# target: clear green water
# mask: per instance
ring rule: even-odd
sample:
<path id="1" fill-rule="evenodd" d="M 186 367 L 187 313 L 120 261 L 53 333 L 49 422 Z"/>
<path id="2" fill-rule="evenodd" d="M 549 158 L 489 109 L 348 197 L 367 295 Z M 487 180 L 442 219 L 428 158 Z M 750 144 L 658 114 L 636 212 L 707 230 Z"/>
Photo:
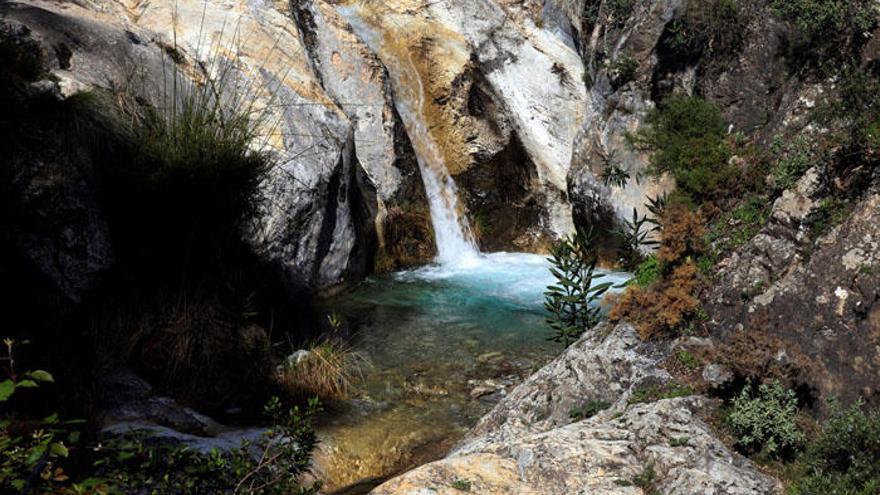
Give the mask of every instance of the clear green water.
<path id="1" fill-rule="evenodd" d="M 323 444 L 318 463 L 330 490 L 368 479 L 382 479 L 410 467 L 440 457 L 514 385 L 561 351 L 559 344 L 547 341 L 546 313 L 543 307 L 543 291 L 552 280 L 543 256 L 501 253 L 481 256 L 479 262 L 457 267 L 434 267 L 368 280 L 355 290 L 328 302 L 328 306 L 356 330 L 351 344 L 373 364 L 366 370 L 362 389 L 346 410 L 333 416 L 321 430 Z M 623 280 L 622 276 L 609 274 L 609 280 Z M 481 394 L 471 392 L 482 387 Z"/>

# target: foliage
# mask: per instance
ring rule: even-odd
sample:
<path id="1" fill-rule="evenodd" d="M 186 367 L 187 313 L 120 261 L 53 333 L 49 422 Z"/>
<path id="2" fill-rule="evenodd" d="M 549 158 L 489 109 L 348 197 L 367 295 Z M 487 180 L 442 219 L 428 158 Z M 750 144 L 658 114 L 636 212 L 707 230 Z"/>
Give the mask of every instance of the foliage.
<path id="1" fill-rule="evenodd" d="M 672 382 L 661 386 L 657 385 L 653 385 L 635 390 L 629 400 L 630 404 L 635 404 L 655 402 L 660 400 L 671 399 L 690 396 L 695 393 L 694 389 L 688 386 L 679 384 Z"/>
<path id="2" fill-rule="evenodd" d="M 846 153 L 856 160 L 863 158 L 876 161 L 880 136 L 880 78 L 876 66 L 873 72 L 862 68 L 858 60 L 854 59 L 835 71 L 839 78 L 837 97 L 827 102 L 818 109 L 819 120 L 832 127 L 837 122 L 843 122 L 842 144 Z"/>
<path id="3" fill-rule="evenodd" d="M 569 412 L 569 416 L 574 420 L 578 421 L 591 418 L 600 412 L 607 409 L 612 406 L 609 402 L 601 400 L 589 400 L 585 405 L 573 407 Z"/>
<path id="4" fill-rule="evenodd" d="M 257 441 L 245 441 L 239 448 L 223 453 L 215 450 L 207 453 L 192 450 L 174 442 L 155 440 L 136 433 L 109 439 L 93 447 L 80 446 L 82 421 L 61 421 L 57 413 L 38 420 L 17 417 L 10 411 L 0 417 L 0 490 L 24 494 L 48 493 L 97 495 L 131 493 L 175 494 L 180 493 L 212 495 L 218 493 L 278 494 L 315 493 L 319 486 L 299 487 L 299 480 L 310 466 L 312 453 L 318 441 L 311 424 L 321 407 L 317 398 L 309 400 L 307 409 L 283 409 L 279 399 L 273 398 L 263 409 L 271 425 Z M 14 341 L 7 339 L 4 343 L 7 349 L 6 372 L 9 378 L 0 383 L 0 404 L 8 403 L 16 393 L 54 382 L 51 374 L 40 370 L 17 373 L 13 351 Z M 79 466 L 77 475 L 88 474 L 84 481 L 74 482 L 67 466 Z"/>
<path id="5" fill-rule="evenodd" d="M 10 413 L 0 417 L 0 490 L 25 494 L 52 491 L 60 491 L 69 478 L 63 467 L 59 466 L 59 461 L 66 459 L 70 455 L 69 445 L 79 442 L 79 432 L 69 430 L 71 426 L 80 422 L 60 422 L 57 413 L 35 421 L 20 420 Z M 7 337 L 3 342 L 6 353 L 4 358 L 6 379 L 0 382 L 0 406 L 9 402 L 17 392 L 38 388 L 42 384 L 55 383 L 51 373 L 41 370 L 26 371 L 19 374 L 16 369 L 15 356 L 16 341 Z"/>
<path id="6" fill-rule="evenodd" d="M 810 239 L 815 240 L 825 234 L 832 228 L 845 220 L 849 207 L 844 201 L 837 197 L 829 197 L 822 200 L 816 210 L 806 220 L 805 224 L 808 229 Z"/>
<path id="7" fill-rule="evenodd" d="M 705 234 L 705 221 L 700 213 L 692 211 L 685 207 L 676 205 L 666 209 L 661 220 L 662 224 L 660 246 L 657 252 L 657 259 L 662 263 L 673 265 L 689 258 L 698 258 L 705 250 L 704 240 Z"/>
<path id="8" fill-rule="evenodd" d="M 818 437 L 810 442 L 804 454 L 798 463 L 804 472 L 803 477 L 793 483 L 789 493 L 793 495 L 870 495 L 880 492 L 880 411 L 864 411 L 864 403 L 860 401 L 844 409 L 838 404 L 833 404 L 833 416 L 823 424 Z"/>
<path id="9" fill-rule="evenodd" d="M 796 395 L 793 390 L 784 388 L 777 380 L 771 383 L 758 385 L 757 394 L 749 382 L 733 400 L 732 409 L 727 418 L 727 422 L 737 439 L 738 446 L 748 452 L 760 452 L 763 456 L 776 457 L 797 447 L 804 441 L 804 435 L 800 430 L 797 423 L 798 408 Z"/>
<path id="10" fill-rule="evenodd" d="M 771 0 L 770 5 L 773 12 L 779 17 L 792 23 L 796 30 L 796 34 L 791 52 L 800 60 L 832 70 L 839 68 L 835 64 L 843 56 L 849 56 L 865 39 L 864 33 L 870 32 L 877 23 L 877 8 L 874 0 Z"/>
<path id="11" fill-rule="evenodd" d="M 770 204 L 766 198 L 759 196 L 752 196 L 733 210 L 723 214 L 715 221 L 706 237 L 707 242 L 712 245 L 716 255 L 724 254 L 743 245 L 753 238 L 769 219 L 770 211 Z"/>
<path id="12" fill-rule="evenodd" d="M 667 28 L 666 45 L 677 54 L 694 56 L 708 53 L 714 56 L 729 55 L 738 51 L 742 46 L 746 29 L 746 17 L 739 0 L 707 0 L 699 2 L 689 2 L 681 18 L 673 20 Z"/>
<path id="13" fill-rule="evenodd" d="M 681 349 L 676 352 L 675 356 L 677 361 L 683 366 L 689 370 L 694 370 L 698 368 L 701 363 L 699 359 L 687 350 Z"/>
<path id="14" fill-rule="evenodd" d="M 818 163 L 818 161 L 812 152 L 809 141 L 801 135 L 791 140 L 775 139 L 770 149 L 774 164 L 772 170 L 773 184 L 776 190 L 781 191 L 792 188 L 806 171 Z"/>
<path id="15" fill-rule="evenodd" d="M 141 434 L 134 433 L 121 437 L 111 438 L 94 449 L 97 459 L 94 463 L 95 471 L 113 486 L 113 492 L 170 494 L 183 492 L 194 494 L 237 493 L 258 494 L 299 494 L 316 493 L 319 485 L 300 487 L 300 478 L 308 470 L 317 439 L 311 425 L 320 408 L 317 398 L 310 400 L 306 409 L 301 410 L 298 406 L 284 411 L 278 398 L 273 398 L 263 409 L 273 425 L 256 442 L 246 441 L 239 447 L 223 454 L 215 449 L 206 453 L 191 449 L 173 442 L 156 442 Z"/>
<path id="16" fill-rule="evenodd" d="M 240 90 L 245 84 L 238 80 L 231 60 L 204 69 L 203 82 L 192 82 L 173 67 L 172 81 L 161 89 L 162 100 L 158 108 L 129 105 L 122 110 L 133 123 L 131 131 L 133 142 L 130 159 L 107 165 L 103 171 L 106 193 L 105 201 L 114 240 L 127 267 L 146 279 L 173 278 L 177 284 L 182 279 L 198 284 L 209 270 L 222 270 L 225 263 L 222 258 L 230 248 L 244 222 L 252 217 L 259 205 L 258 187 L 270 171 L 272 162 L 268 154 L 258 149 L 258 127 L 266 116 L 255 108 L 255 96 Z M 227 60 L 218 54 L 217 60 Z"/>
<path id="17" fill-rule="evenodd" d="M 612 150 L 607 157 L 604 157 L 603 169 L 600 174 L 600 177 L 603 183 L 607 187 L 612 187 L 625 188 L 631 178 L 631 174 L 628 170 L 621 166 L 614 156 L 616 154 Z"/>
<path id="18" fill-rule="evenodd" d="M 663 274 L 662 267 L 656 256 L 653 255 L 646 258 L 636 269 L 634 273 L 634 283 L 640 287 L 648 287 L 660 279 Z"/>
<path id="19" fill-rule="evenodd" d="M 637 72 L 639 65 L 633 57 L 626 54 L 621 54 L 610 63 L 608 69 L 613 88 L 617 89 L 636 79 Z"/>
<path id="20" fill-rule="evenodd" d="M 726 126 L 717 107 L 697 97 L 683 96 L 673 96 L 663 101 L 659 106 L 648 113 L 643 127 L 634 135 L 630 136 L 630 142 L 640 150 L 651 152 L 649 172 L 658 175 L 668 172 L 675 178 L 680 191 L 686 197 L 698 203 L 702 203 L 722 196 L 728 192 L 724 189 L 737 176 L 738 170 L 729 163 L 732 155 L 731 149 L 725 140 Z"/>
<path id="21" fill-rule="evenodd" d="M 552 315 L 548 322 L 553 332 L 550 340 L 562 343 L 565 347 L 569 346 L 588 330 L 600 322 L 600 309 L 598 303 L 606 291 L 611 287 L 612 283 L 595 283 L 605 275 L 594 272 L 599 259 L 594 249 L 592 232 L 579 229 L 576 233 L 563 239 L 551 249 L 551 272 L 556 279 L 556 284 L 549 286 L 545 294 L 545 307 Z"/>
<path id="22" fill-rule="evenodd" d="M 636 208 L 633 208 L 632 216 L 632 220 L 623 219 L 623 225 L 616 230 L 616 234 L 620 241 L 621 245 L 621 256 L 624 267 L 628 270 L 634 270 L 641 264 L 644 259 L 643 249 L 647 247 L 656 246 L 658 242 L 647 237 L 657 230 L 656 226 L 649 229 L 645 226 L 654 223 L 645 216 L 640 217 Z"/>

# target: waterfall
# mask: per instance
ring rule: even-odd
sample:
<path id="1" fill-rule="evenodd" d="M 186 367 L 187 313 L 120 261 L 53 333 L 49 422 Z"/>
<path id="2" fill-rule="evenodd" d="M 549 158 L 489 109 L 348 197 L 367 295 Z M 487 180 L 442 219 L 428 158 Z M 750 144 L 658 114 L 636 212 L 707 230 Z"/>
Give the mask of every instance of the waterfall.
<path id="1" fill-rule="evenodd" d="M 396 53 L 383 45 L 381 36 L 359 16 L 354 7 L 338 7 L 338 11 L 346 18 L 360 37 L 381 59 L 389 73 L 395 97 L 395 105 L 415 151 L 428 200 L 438 253 L 436 261 L 443 265 L 473 265 L 479 260 L 479 251 L 466 218 L 462 215 L 456 185 L 448 170 L 442 153 L 437 145 L 425 120 L 425 93 L 423 81 L 413 59 L 411 48 L 400 43 L 405 53 Z"/>

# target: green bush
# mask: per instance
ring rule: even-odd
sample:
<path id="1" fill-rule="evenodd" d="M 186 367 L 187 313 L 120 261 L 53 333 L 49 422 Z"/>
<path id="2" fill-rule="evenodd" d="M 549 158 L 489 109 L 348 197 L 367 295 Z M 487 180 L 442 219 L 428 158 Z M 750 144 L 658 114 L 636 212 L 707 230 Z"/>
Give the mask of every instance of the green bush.
<path id="1" fill-rule="evenodd" d="M 655 255 L 650 256 L 636 268 L 634 275 L 634 282 L 641 287 L 648 287 L 661 278 L 663 274 L 662 265 L 656 257 Z"/>
<path id="2" fill-rule="evenodd" d="M 300 479 L 310 466 L 312 453 L 318 441 L 311 424 L 321 408 L 316 398 L 310 401 L 307 408 L 302 411 L 298 406 L 285 411 L 276 397 L 265 406 L 265 413 L 273 425 L 255 442 L 244 442 L 242 446 L 225 453 L 214 450 L 202 453 L 177 444 L 156 442 L 142 435 L 133 434 L 108 440 L 95 449 L 97 459 L 94 464 L 97 476 L 109 482 L 114 490 L 123 493 L 139 493 L 172 494 L 180 493 L 209 495 L 219 493 L 277 495 L 317 493 L 321 485 L 301 486 Z"/>
<path id="3" fill-rule="evenodd" d="M 773 12 L 779 17 L 792 23 L 796 30 L 796 36 L 790 53 L 798 60 L 832 71 L 836 71 L 840 68 L 836 63 L 843 57 L 850 57 L 866 38 L 863 33 L 869 33 L 877 23 L 878 11 L 874 0 L 771 0 L 770 5 Z"/>
<path id="4" fill-rule="evenodd" d="M 770 458 L 789 453 L 803 443 L 804 437 L 797 424 L 798 409 L 796 396 L 793 390 L 786 389 L 778 381 L 768 384 L 761 384 L 755 392 L 750 383 L 734 398 L 727 421 L 737 440 L 738 447 L 749 453 L 757 453 Z"/>
<path id="5" fill-rule="evenodd" d="M 589 329 L 599 323 L 601 310 L 598 304 L 604 294 L 613 284 L 595 282 L 605 276 L 595 272 L 598 259 L 593 243 L 592 232 L 578 230 L 574 235 L 564 238 L 551 249 L 551 272 L 556 279 L 556 284 L 549 286 L 545 294 L 545 307 L 552 315 L 547 321 L 553 333 L 549 340 L 561 343 L 567 348 Z"/>
<path id="6" fill-rule="evenodd" d="M 637 72 L 639 65 L 637 61 L 632 57 L 626 54 L 621 54 L 610 63 L 608 69 L 613 88 L 617 89 L 636 79 Z"/>
<path id="7" fill-rule="evenodd" d="M 675 178 L 680 191 L 689 199 L 699 203 L 718 198 L 728 193 L 726 189 L 737 174 L 737 168 L 729 164 L 732 153 L 730 147 L 725 141 L 727 127 L 716 106 L 697 97 L 685 96 L 675 96 L 669 98 L 648 113 L 645 124 L 637 134 L 630 136 L 631 143 L 641 150 L 651 152 L 649 172 L 658 175 L 668 172 Z"/>
<path id="8" fill-rule="evenodd" d="M 845 409 L 835 404 L 833 417 L 823 424 L 819 437 L 811 442 L 799 462 L 804 476 L 792 483 L 790 495 L 872 495 L 880 493 L 880 411 L 865 412 L 863 403 L 859 402 Z"/>

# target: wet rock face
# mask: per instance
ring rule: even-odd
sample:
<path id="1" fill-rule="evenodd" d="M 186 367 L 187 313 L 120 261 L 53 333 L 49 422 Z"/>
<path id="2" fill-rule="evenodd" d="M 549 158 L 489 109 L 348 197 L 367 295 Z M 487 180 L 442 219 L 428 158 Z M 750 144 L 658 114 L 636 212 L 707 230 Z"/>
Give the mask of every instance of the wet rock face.
<path id="1" fill-rule="evenodd" d="M 491 494 L 524 493 L 574 493 L 635 494 L 649 488 L 662 493 L 699 493 L 766 494 L 780 492 L 779 483 L 761 473 L 746 459 L 729 451 L 695 413 L 712 406 L 701 397 L 668 399 L 642 404 L 628 403 L 633 391 L 648 384 L 664 383 L 670 375 L 656 366 L 666 353 L 666 349 L 641 343 L 632 327 L 624 324 L 614 328 L 604 325 L 597 328 L 598 335 L 608 333 L 607 337 L 585 337 L 510 393 L 465 438 L 448 457 L 413 470 L 380 486 L 372 494 L 456 493 L 456 487 L 468 482 L 471 492 Z M 586 420 L 571 419 L 571 408 L 590 399 L 607 401 L 611 407 Z M 655 472 L 651 487 L 634 487 L 630 482 L 650 468 Z"/>

